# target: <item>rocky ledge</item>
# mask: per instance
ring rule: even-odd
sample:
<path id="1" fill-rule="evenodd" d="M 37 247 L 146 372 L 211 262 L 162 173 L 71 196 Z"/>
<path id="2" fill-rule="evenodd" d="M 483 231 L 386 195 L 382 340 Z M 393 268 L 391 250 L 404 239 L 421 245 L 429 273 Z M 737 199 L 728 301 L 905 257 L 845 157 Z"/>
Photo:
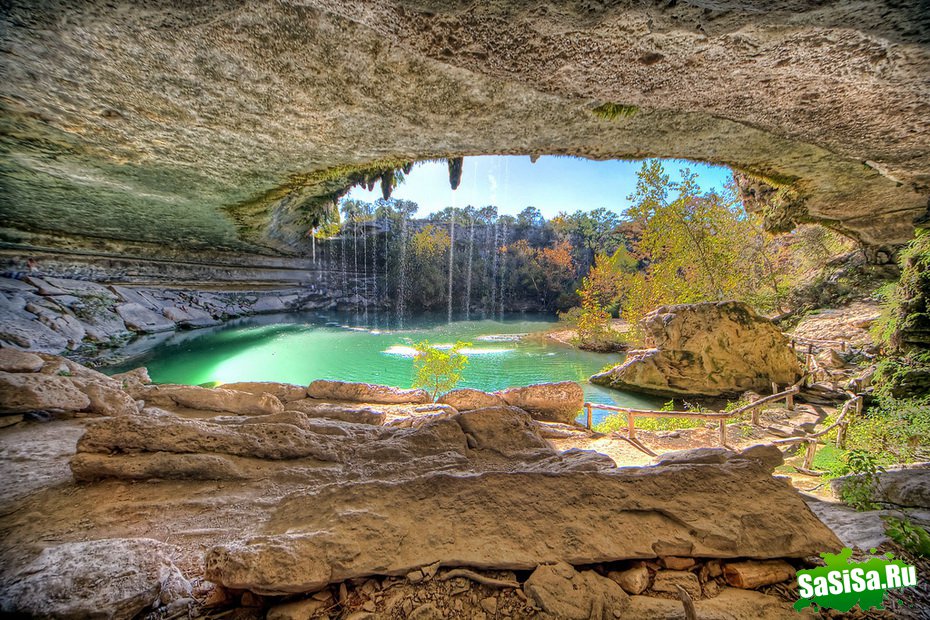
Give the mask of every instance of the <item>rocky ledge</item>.
<path id="1" fill-rule="evenodd" d="M 13 415 L 91 416 L 69 462 L 74 480 L 18 500 L 23 506 L 52 501 L 64 489 L 69 504 L 96 520 L 117 519 L 95 536 L 65 534 L 38 556 L 25 554 L 5 568 L 0 606 L 5 611 L 44 616 L 83 616 L 93 609 L 110 608 L 110 617 L 131 617 L 151 607 L 179 615 L 222 604 L 265 609 L 269 618 L 324 617 L 337 606 L 345 617 L 474 617 L 509 608 L 511 617 L 567 618 L 677 617 L 681 602 L 660 599 L 685 588 L 700 609 L 741 608 L 736 617 L 793 617 L 789 606 L 773 597 L 728 588 L 727 567 L 773 561 L 779 570 L 763 570 L 777 582 L 790 577 L 790 561 L 841 546 L 788 484 L 770 475 L 782 456 L 773 446 L 758 446 L 743 451 L 703 450 L 668 455 L 652 467 L 618 469 L 610 457 L 588 450 L 557 451 L 542 436 L 536 414 L 577 406 L 570 386 L 532 386 L 498 394 L 463 392 L 447 394 L 446 403 L 427 403 L 419 392 L 379 386 L 318 382 L 306 387 L 277 383 L 242 383 L 214 388 L 149 384 L 144 368 L 111 378 L 53 355 L 0 350 L 0 409 Z M 140 512 L 122 499 L 127 492 L 148 507 L 159 495 L 157 521 L 175 535 L 152 540 L 151 507 Z M 40 517 L 20 521 L 14 516 L 8 527 L 24 536 L 50 537 Z M 481 596 L 456 611 L 450 587 Z M 238 526 L 205 527 L 235 513 Z M 535 414 L 514 406 L 516 394 Z"/>
<path id="2" fill-rule="evenodd" d="M 173 289 L 100 283 L 66 278 L 29 276 L 22 279 L 0 278 L 0 345 L 47 353 L 67 353 L 91 359 L 102 350 L 120 347 L 138 336 L 163 334 L 177 330 L 216 326 L 225 321 L 248 315 L 335 309 L 342 307 L 364 307 L 372 302 L 357 296 L 345 296 L 322 282 L 271 290 L 215 290 Z M 157 344 L 158 338 L 153 339 L 149 346 Z"/>

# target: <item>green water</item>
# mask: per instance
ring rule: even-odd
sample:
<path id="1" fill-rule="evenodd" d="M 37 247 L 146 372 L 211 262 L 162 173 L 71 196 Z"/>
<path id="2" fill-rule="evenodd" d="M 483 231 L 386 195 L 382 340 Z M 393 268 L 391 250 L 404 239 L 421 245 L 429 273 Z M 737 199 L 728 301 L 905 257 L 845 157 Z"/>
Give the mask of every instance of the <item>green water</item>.
<path id="1" fill-rule="evenodd" d="M 437 346 L 461 340 L 473 343 L 465 352 L 470 358 L 459 387 L 471 387 L 487 391 L 542 382 L 573 380 L 583 384 L 587 401 L 647 408 L 662 403 L 658 398 L 607 389 L 587 383 L 587 378 L 607 365 L 622 362 L 623 354 L 604 354 L 581 351 L 539 336 L 521 339 L 520 334 L 533 334 L 552 328 L 552 318 L 522 315 L 496 320 L 446 322 L 444 317 L 423 317 L 406 321 L 405 327 L 366 327 L 345 316 L 312 313 L 252 317 L 219 327 L 154 337 L 162 341 L 124 363 L 101 370 L 112 373 L 143 365 L 147 367 L 153 382 L 195 385 L 208 382 L 271 381 L 306 384 L 315 379 L 359 381 L 409 388 L 413 380 L 412 345 L 425 339 Z M 603 416 L 603 412 L 595 412 L 595 420 Z"/>

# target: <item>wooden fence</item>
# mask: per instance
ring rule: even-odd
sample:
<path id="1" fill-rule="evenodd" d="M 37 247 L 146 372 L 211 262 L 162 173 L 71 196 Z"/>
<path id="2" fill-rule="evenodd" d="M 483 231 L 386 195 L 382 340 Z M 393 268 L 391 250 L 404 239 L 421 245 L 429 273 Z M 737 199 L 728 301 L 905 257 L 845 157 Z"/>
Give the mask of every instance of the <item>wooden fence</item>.
<path id="1" fill-rule="evenodd" d="M 798 384 L 790 386 L 785 391 L 778 391 L 778 386 L 773 383 L 773 394 L 759 399 L 730 411 L 720 412 L 667 411 L 637 409 L 589 402 L 584 403 L 586 414 L 586 427 L 591 430 L 593 418 L 593 410 L 597 409 L 622 413 L 626 414 L 628 427 L 627 438 L 631 440 L 636 440 L 635 421 L 637 417 L 672 418 L 695 419 L 717 421 L 719 426 L 719 442 L 722 446 L 726 445 L 726 426 L 728 419 L 751 410 L 753 424 L 759 425 L 759 411 L 763 405 L 781 400 L 785 400 L 787 407 L 792 411 L 794 407 L 794 397 L 799 391 Z"/>

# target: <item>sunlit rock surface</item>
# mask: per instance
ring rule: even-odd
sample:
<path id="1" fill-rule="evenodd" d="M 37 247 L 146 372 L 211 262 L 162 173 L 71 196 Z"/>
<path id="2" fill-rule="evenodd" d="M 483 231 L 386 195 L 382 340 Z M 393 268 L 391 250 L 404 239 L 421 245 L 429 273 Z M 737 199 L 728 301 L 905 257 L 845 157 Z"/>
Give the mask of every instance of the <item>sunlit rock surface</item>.
<path id="1" fill-rule="evenodd" d="M 35 242 L 17 230 L 53 233 L 43 243 L 68 244 L 83 236 L 160 244 L 209 253 L 306 250 L 305 230 L 350 182 L 424 158 L 484 154 L 570 154 L 596 158 L 670 156 L 729 164 L 775 188 L 779 226 L 805 218 L 825 220 L 873 245 L 901 243 L 911 236 L 914 219 L 926 214 L 930 177 L 929 16 L 922 3 L 778 1 L 759 8 L 751 3 L 526 4 L 509 0 L 465 5 L 437 0 L 361 2 L 230 2 L 199 5 L 92 1 L 74 3 L 14 1 L 2 15 L 3 81 L 0 87 L 3 192 L 0 207 L 7 240 Z M 593 112 L 609 102 L 625 112 L 611 120 Z"/>
<path id="2" fill-rule="evenodd" d="M 663 306 L 647 314 L 641 321 L 647 349 L 631 352 L 624 363 L 591 377 L 590 382 L 611 387 L 668 396 L 695 394 L 713 396 L 741 393 L 747 390 L 770 390 L 773 382 L 783 386 L 794 383 L 800 376 L 800 364 L 785 335 L 769 320 L 759 315 L 746 303 L 730 301 Z"/>

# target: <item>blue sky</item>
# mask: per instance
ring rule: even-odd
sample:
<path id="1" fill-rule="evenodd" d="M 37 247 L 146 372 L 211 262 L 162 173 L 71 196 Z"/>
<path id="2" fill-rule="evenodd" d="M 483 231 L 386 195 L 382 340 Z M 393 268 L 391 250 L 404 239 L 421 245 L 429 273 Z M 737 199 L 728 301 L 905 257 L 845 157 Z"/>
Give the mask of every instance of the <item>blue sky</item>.
<path id="1" fill-rule="evenodd" d="M 527 206 L 536 206 L 548 219 L 560 211 L 590 210 L 603 207 L 622 213 L 629 205 L 627 198 L 635 189 L 636 173 L 642 162 L 628 161 L 596 161 L 577 158 L 541 156 L 534 165 L 527 156 L 478 156 L 465 158 L 461 184 L 455 192 L 450 189 L 447 164 L 443 162 L 425 162 L 416 165 L 406 181 L 395 189 L 392 197 L 411 200 L 419 205 L 418 216 L 423 216 L 449 206 L 455 207 L 496 205 L 501 213 L 516 214 Z M 721 189 L 731 176 L 729 168 L 681 160 L 665 160 L 664 165 L 674 181 L 680 168 L 689 167 L 699 175 L 698 181 L 703 190 Z M 381 197 L 380 185 L 370 192 L 360 187 L 353 188 L 347 197 L 370 202 Z"/>

